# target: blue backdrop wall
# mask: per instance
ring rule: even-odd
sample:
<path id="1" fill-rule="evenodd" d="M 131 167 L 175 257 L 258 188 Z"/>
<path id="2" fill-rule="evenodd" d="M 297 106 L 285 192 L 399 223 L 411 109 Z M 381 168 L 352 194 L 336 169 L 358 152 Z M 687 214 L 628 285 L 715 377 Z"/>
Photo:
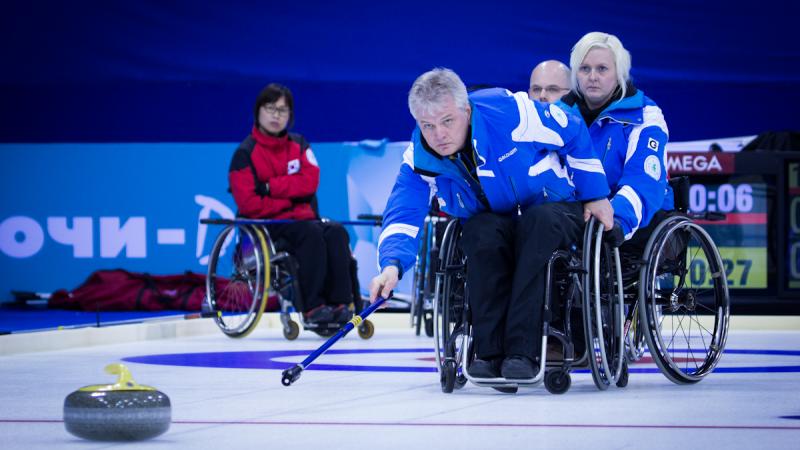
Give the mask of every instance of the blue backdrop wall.
<path id="1" fill-rule="evenodd" d="M 237 207 L 228 191 L 227 168 L 237 143 L 225 143 L 117 143 L 69 144 L 0 144 L 0 158 L 7 163 L 0 167 L 0 302 L 11 299 L 11 290 L 47 292 L 62 288 L 73 289 L 95 270 L 120 268 L 154 274 L 175 274 L 188 271 L 206 273 L 209 251 L 222 227 L 199 224 L 202 218 L 233 218 Z M 322 170 L 318 197 L 321 215 L 334 220 L 354 219 L 360 214 L 381 214 L 408 143 L 371 142 L 367 145 L 356 143 L 312 144 L 313 150 Z M 376 244 L 380 229 L 372 226 L 350 226 L 353 253 L 359 260 L 359 276 L 363 290 L 377 273 Z M 410 276 L 400 290 L 407 293 Z"/>
<path id="2" fill-rule="evenodd" d="M 117 267 L 156 273 L 205 270 L 201 260 L 215 231 L 205 237 L 196 220 L 204 214 L 218 214 L 234 208 L 226 189 L 225 172 L 235 145 L 250 131 L 254 98 L 264 85 L 275 80 L 290 85 L 296 96 L 296 129 L 313 142 L 323 170 L 321 198 L 324 212 L 335 218 L 354 218 L 359 212 L 381 212 L 396 169 L 402 144 L 386 144 L 373 148 L 341 143 L 366 139 L 408 140 L 413 123 L 406 106 L 406 93 L 414 78 L 435 65 L 457 70 L 467 84 L 490 84 L 516 90 L 527 90 L 529 71 L 539 61 L 553 58 L 567 61 L 571 46 L 586 32 L 599 30 L 617 34 L 632 53 L 635 83 L 664 108 L 673 142 L 755 134 L 765 130 L 798 129 L 795 108 L 800 101 L 800 52 L 795 34 L 799 3 L 769 0 L 739 6 L 729 2 L 668 1 L 655 3 L 620 0 L 607 5 L 585 0 L 566 2 L 518 1 L 303 1 L 295 2 L 69 1 L 5 1 L 0 19 L 0 156 L 0 301 L 13 289 L 49 290 L 76 285 L 95 269 Z M 373 230 L 354 230 L 356 252 L 362 259 L 362 281 L 374 271 Z"/>
<path id="3" fill-rule="evenodd" d="M 793 110 L 800 100 L 800 54 L 795 31 L 800 5 L 780 0 L 741 3 L 714 0 L 703 2 L 678 0 L 646 2 L 628 0 L 600 3 L 593 1 L 548 2 L 531 0 L 482 2 L 462 1 L 257 1 L 193 2 L 181 0 L 120 2 L 5 1 L 0 21 L 0 99 L 0 140 L 7 142 L 212 142 L 241 140 L 252 121 L 251 105 L 261 87 L 272 80 L 286 83 L 296 92 L 298 130 L 315 142 L 384 138 L 407 140 L 412 123 L 405 106 L 405 94 L 415 76 L 435 66 L 449 66 L 461 74 L 467 84 L 487 83 L 515 90 L 526 90 L 530 69 L 540 60 L 554 58 L 567 61 L 571 47 L 585 32 L 599 30 L 617 34 L 633 55 L 633 75 L 638 85 L 664 108 L 673 141 L 749 135 L 768 130 L 798 128 Z"/>

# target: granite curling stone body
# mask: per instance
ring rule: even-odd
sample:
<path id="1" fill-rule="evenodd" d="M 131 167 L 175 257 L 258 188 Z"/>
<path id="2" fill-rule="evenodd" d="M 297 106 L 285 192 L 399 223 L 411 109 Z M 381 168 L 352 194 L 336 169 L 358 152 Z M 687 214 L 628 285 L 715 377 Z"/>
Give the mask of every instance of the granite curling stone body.
<path id="1" fill-rule="evenodd" d="M 85 439 L 107 441 L 132 441 L 152 438 L 167 431 L 171 422 L 171 405 L 168 396 L 152 387 L 138 384 L 133 380 L 127 367 L 122 364 L 110 364 L 104 368 L 107 373 L 118 375 L 118 382 L 112 385 L 94 385 L 81 388 L 66 396 L 64 404 L 64 421 L 67 431 L 74 435 Z"/>

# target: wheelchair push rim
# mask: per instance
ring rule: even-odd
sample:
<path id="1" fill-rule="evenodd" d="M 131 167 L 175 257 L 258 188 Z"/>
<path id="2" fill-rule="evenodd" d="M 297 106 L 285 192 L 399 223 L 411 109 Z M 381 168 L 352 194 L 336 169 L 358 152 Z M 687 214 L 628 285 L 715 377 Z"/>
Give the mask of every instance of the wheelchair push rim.
<path id="1" fill-rule="evenodd" d="M 584 294 L 584 327 L 589 363 L 594 382 L 599 389 L 604 390 L 613 384 L 618 384 L 624 374 L 625 356 L 623 331 L 624 315 L 624 297 L 618 248 L 608 249 L 603 242 L 603 226 L 592 217 L 588 223 L 584 236 Z M 605 285 L 601 286 L 601 277 L 606 279 Z"/>

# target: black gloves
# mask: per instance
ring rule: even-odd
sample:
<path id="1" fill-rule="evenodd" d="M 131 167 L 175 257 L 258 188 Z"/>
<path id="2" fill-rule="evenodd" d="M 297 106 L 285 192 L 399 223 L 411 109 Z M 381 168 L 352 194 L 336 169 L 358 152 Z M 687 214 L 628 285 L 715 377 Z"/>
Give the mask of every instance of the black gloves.
<path id="1" fill-rule="evenodd" d="M 294 204 L 303 203 L 311 203 L 314 196 L 315 195 L 308 195 L 310 196 L 301 197 L 297 197 L 291 198 L 292 203 Z"/>
<path id="2" fill-rule="evenodd" d="M 256 194 L 264 197 L 270 195 L 270 187 L 268 182 L 256 184 L 255 190 Z M 313 193 L 312 195 L 307 196 L 303 197 L 294 197 L 289 199 L 293 204 L 306 203 L 311 203 L 314 197 Z"/>
<path id="3" fill-rule="evenodd" d="M 263 197 L 269 195 L 270 189 L 269 184 L 267 181 L 266 183 L 260 184 L 256 184 L 255 190 L 256 194 L 257 194 Z"/>
<path id="4" fill-rule="evenodd" d="M 614 227 L 609 231 L 604 232 L 604 241 L 613 247 L 619 247 L 624 243 L 625 239 L 622 228 L 618 220 L 614 220 Z"/>

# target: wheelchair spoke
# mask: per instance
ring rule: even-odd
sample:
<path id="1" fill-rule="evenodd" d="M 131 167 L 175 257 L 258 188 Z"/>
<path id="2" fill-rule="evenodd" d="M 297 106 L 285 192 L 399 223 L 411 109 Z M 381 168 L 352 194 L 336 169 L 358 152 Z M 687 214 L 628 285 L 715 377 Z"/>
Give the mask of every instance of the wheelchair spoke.
<path id="1" fill-rule="evenodd" d="M 710 335 L 713 335 L 713 333 L 710 329 L 709 331 L 705 326 L 704 327 L 697 317 L 696 311 L 695 313 L 695 318 L 694 320 L 695 322 L 698 326 L 700 328 L 704 331 Z"/>
<path id="2" fill-rule="evenodd" d="M 675 335 L 674 315 L 670 315 L 670 319 L 671 325 L 672 335 L 670 340 L 666 347 L 668 348 L 669 354 L 673 353 L 673 347 Z"/>
<path id="3" fill-rule="evenodd" d="M 695 305 L 696 306 L 695 310 L 699 308 L 701 308 L 707 312 L 713 314 L 715 313 L 715 309 L 709 307 L 698 301 Z M 697 295 L 697 297 L 700 297 L 700 295 Z M 700 294 L 702 293 L 697 293 Z"/>
<path id="4" fill-rule="evenodd" d="M 693 350 L 691 346 L 691 338 L 690 338 L 692 334 L 691 329 L 691 323 L 692 323 L 691 319 L 689 320 L 688 335 L 686 334 L 686 330 L 683 326 L 683 317 L 679 322 L 681 330 L 683 334 L 686 344 L 687 352 L 687 356 L 691 356 L 684 359 L 686 360 L 684 368 L 688 370 L 689 363 L 690 359 L 694 362 L 694 354 Z M 695 368 L 697 368 L 696 361 L 695 363 Z"/>
<path id="5" fill-rule="evenodd" d="M 704 333 L 701 331 L 704 331 L 710 335 L 714 335 L 708 331 L 700 322 L 698 317 L 696 313 L 695 312 L 693 321 L 694 320 L 700 330 L 698 333 L 703 344 L 703 348 L 706 349 L 706 354 L 708 354 L 709 353 L 710 345 L 706 343 L 706 337 Z"/>

